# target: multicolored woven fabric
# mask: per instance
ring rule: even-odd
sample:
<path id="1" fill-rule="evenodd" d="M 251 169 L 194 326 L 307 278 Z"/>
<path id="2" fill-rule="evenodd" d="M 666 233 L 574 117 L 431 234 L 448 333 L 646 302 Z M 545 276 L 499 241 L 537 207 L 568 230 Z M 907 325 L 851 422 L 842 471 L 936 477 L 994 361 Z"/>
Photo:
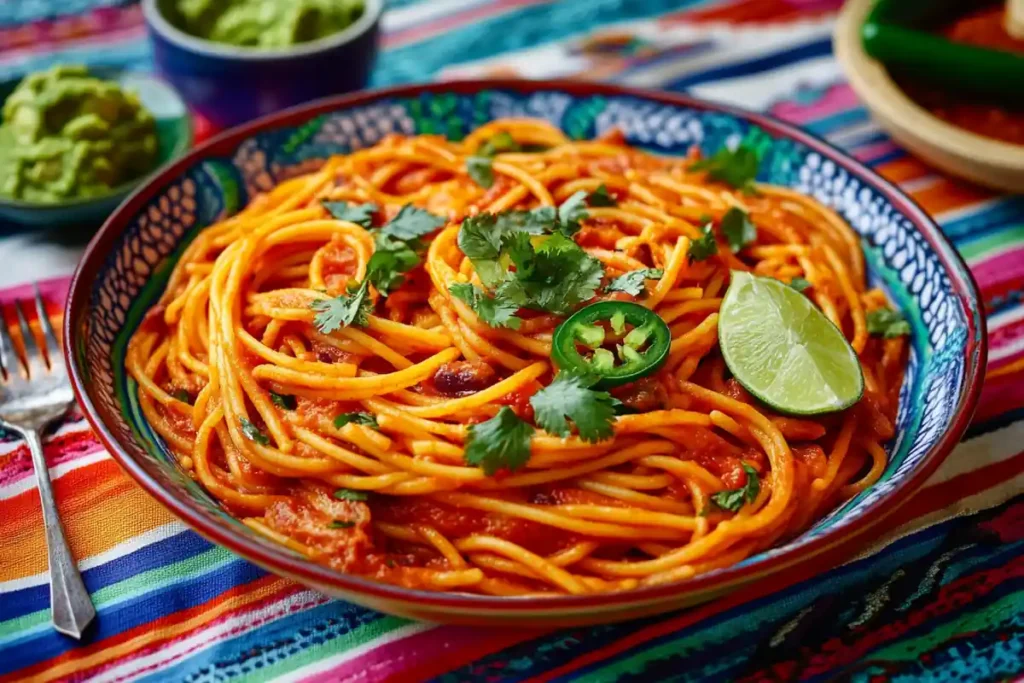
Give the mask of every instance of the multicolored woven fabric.
<path id="1" fill-rule="evenodd" d="M 0 444 L 0 680 L 176 680 L 441 681 L 632 681 L 707 680 L 998 681 L 1024 674 L 1024 308 L 1024 197 L 1003 197 L 939 176 L 891 143 L 858 104 L 831 55 L 830 35 L 839 0 L 391 0 L 384 22 L 384 48 L 374 77 L 377 85 L 465 76 L 581 77 L 675 90 L 762 110 L 806 127 L 876 168 L 930 210 L 966 257 L 982 290 L 989 324 L 991 364 L 985 392 L 971 434 L 928 484 L 892 517 L 875 549 L 845 566 L 809 576 L 795 574 L 687 612 L 625 624 L 551 632 L 439 626 L 408 622 L 336 601 L 264 572 L 190 532 L 128 479 L 92 437 L 80 416 L 73 416 L 48 439 L 48 457 L 64 524 L 100 615 L 81 645 L 50 629 L 43 529 L 28 451 L 12 439 Z M 117 0 L 10 0 L 0 3 L 0 79 L 68 60 L 149 69 L 149 54 L 138 6 Z M 35 237 L 7 233 L 0 241 L 1 279 L 54 276 L 43 284 L 48 298 L 62 301 L 76 250 Z M 25 287 L 0 292 L 0 304 L 27 293 Z"/>

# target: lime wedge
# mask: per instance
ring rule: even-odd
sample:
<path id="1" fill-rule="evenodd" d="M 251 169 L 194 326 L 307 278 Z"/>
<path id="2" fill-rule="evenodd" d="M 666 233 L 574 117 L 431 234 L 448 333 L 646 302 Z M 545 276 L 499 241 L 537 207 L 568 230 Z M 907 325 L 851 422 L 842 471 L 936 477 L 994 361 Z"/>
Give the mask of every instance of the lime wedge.
<path id="1" fill-rule="evenodd" d="M 719 341 L 724 360 L 737 381 L 753 395 L 779 412 L 801 415 L 810 415 L 842 410 L 851 406 L 861 398 L 864 386 L 862 370 L 856 354 L 840 330 L 805 296 L 793 288 L 777 280 L 759 277 L 740 271 L 732 271 L 730 285 L 720 308 Z"/>

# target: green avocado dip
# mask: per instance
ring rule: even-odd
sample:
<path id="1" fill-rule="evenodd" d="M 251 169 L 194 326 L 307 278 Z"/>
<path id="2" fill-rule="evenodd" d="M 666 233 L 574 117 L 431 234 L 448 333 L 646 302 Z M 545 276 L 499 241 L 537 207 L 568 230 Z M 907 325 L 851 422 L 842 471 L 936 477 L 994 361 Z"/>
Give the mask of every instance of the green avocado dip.
<path id="1" fill-rule="evenodd" d="M 254 48 L 281 48 L 318 39 L 342 31 L 356 21 L 364 12 L 364 0 L 175 0 L 176 23 L 189 34 L 215 42 Z"/>
<path id="2" fill-rule="evenodd" d="M 72 199 L 84 199 L 108 194 L 113 189 L 152 170 L 156 163 L 158 146 L 154 119 L 133 94 L 123 91 L 118 84 L 93 77 L 82 66 L 59 66 L 25 77 L 4 103 L 0 128 L 0 196 L 38 203 L 57 203 Z"/>

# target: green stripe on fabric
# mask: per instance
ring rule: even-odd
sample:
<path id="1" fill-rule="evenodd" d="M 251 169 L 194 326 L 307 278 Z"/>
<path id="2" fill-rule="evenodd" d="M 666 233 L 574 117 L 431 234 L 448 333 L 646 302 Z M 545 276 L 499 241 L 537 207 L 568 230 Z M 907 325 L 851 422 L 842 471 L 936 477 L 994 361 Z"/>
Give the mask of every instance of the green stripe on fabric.
<path id="1" fill-rule="evenodd" d="M 384 615 L 380 619 L 364 625 L 322 645 L 311 647 L 297 654 L 283 658 L 272 666 L 255 669 L 247 675 L 233 680 L 243 683 L 253 682 L 260 683 L 290 673 L 320 660 L 329 658 L 367 644 L 399 628 L 407 626 L 411 621 L 398 617 Z"/>
<path id="2" fill-rule="evenodd" d="M 99 610 L 110 607 L 126 600 L 135 598 L 144 593 L 156 591 L 178 582 L 217 570 L 229 563 L 238 560 L 236 556 L 221 548 L 215 548 L 173 564 L 158 567 L 97 590 L 91 594 L 94 606 Z M 27 631 L 49 623 L 50 617 L 50 609 L 44 609 L 0 623 L 0 643 L 13 636 L 27 635 Z"/>
<path id="3" fill-rule="evenodd" d="M 965 633 L 995 630 L 998 625 L 1013 617 L 1024 603 L 1024 591 L 1018 591 L 994 603 L 982 606 L 979 610 L 963 614 L 917 638 L 910 640 L 900 640 L 888 647 L 872 652 L 872 657 L 887 660 L 904 660 L 915 659 L 921 654 L 953 640 L 956 636 Z"/>
<path id="4" fill-rule="evenodd" d="M 965 240 L 957 245 L 958 250 L 964 258 L 971 261 L 976 260 L 990 253 L 1004 250 L 1008 247 L 1018 247 L 1024 244 L 1024 224 L 1005 228 L 975 240 Z"/>

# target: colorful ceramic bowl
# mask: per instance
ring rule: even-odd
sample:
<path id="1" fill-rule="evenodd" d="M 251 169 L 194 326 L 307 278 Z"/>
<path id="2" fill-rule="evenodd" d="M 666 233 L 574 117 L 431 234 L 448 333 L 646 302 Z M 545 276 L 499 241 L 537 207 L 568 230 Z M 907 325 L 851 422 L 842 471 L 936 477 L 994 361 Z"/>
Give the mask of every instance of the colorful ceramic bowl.
<path id="1" fill-rule="evenodd" d="M 323 97 L 351 92 L 365 87 L 376 54 L 380 20 L 385 0 L 365 0 L 365 11 L 360 18 L 345 30 L 318 40 L 282 49 L 254 49 L 216 43 L 187 34 L 168 20 L 177 0 L 142 0 L 142 11 L 150 35 L 157 71 L 180 90 L 190 107 L 219 128 L 228 128 L 277 111 Z"/>
<path id="2" fill-rule="evenodd" d="M 155 116 L 159 147 L 156 168 L 183 154 L 191 146 L 193 138 L 191 119 L 184 102 L 175 90 L 162 80 L 145 74 L 124 70 L 99 68 L 90 70 L 97 77 L 118 82 L 121 86 L 138 94 L 142 104 Z M 0 197 L 0 226 L 7 222 L 22 226 L 35 228 L 74 227 L 93 229 L 100 225 L 127 196 L 144 181 L 146 177 L 140 177 L 113 189 L 105 196 L 54 203 L 38 203 Z M 19 83 L 21 79 L 0 83 L 0 102 L 5 101 Z"/>
<path id="3" fill-rule="evenodd" d="M 968 424 L 980 390 L 985 358 L 985 336 L 975 284 L 955 250 L 925 213 L 887 181 L 825 143 L 797 129 L 762 116 L 678 96 L 573 82 L 487 81 L 406 87 L 328 100 L 259 121 L 217 137 L 169 167 L 122 206 L 90 244 L 74 280 L 65 319 L 65 348 L 78 398 L 94 428 L 116 459 L 145 489 L 201 534 L 266 568 L 343 599 L 391 613 L 435 621 L 547 626 L 610 621 L 670 610 L 712 598 L 771 574 L 826 570 L 867 540 L 867 531 L 908 498 L 958 442 Z M 307 561 L 283 547 L 269 543 L 230 516 L 178 466 L 138 410 L 136 387 L 123 370 L 126 343 L 146 311 L 158 298 L 176 258 L 197 232 L 298 170 L 316 167 L 325 157 L 374 144 L 389 133 L 462 135 L 493 118 L 522 116 L 545 118 L 573 138 L 588 139 L 618 127 L 629 143 L 659 154 L 682 155 L 695 144 L 707 152 L 741 140 L 762 153 L 760 180 L 791 187 L 836 208 L 862 236 L 872 283 L 884 288 L 913 326 L 913 347 L 900 401 L 897 437 L 890 446 L 890 463 L 880 481 L 794 540 L 735 565 L 674 584 L 618 593 L 541 599 L 503 598 L 417 591 L 347 575 Z"/>

